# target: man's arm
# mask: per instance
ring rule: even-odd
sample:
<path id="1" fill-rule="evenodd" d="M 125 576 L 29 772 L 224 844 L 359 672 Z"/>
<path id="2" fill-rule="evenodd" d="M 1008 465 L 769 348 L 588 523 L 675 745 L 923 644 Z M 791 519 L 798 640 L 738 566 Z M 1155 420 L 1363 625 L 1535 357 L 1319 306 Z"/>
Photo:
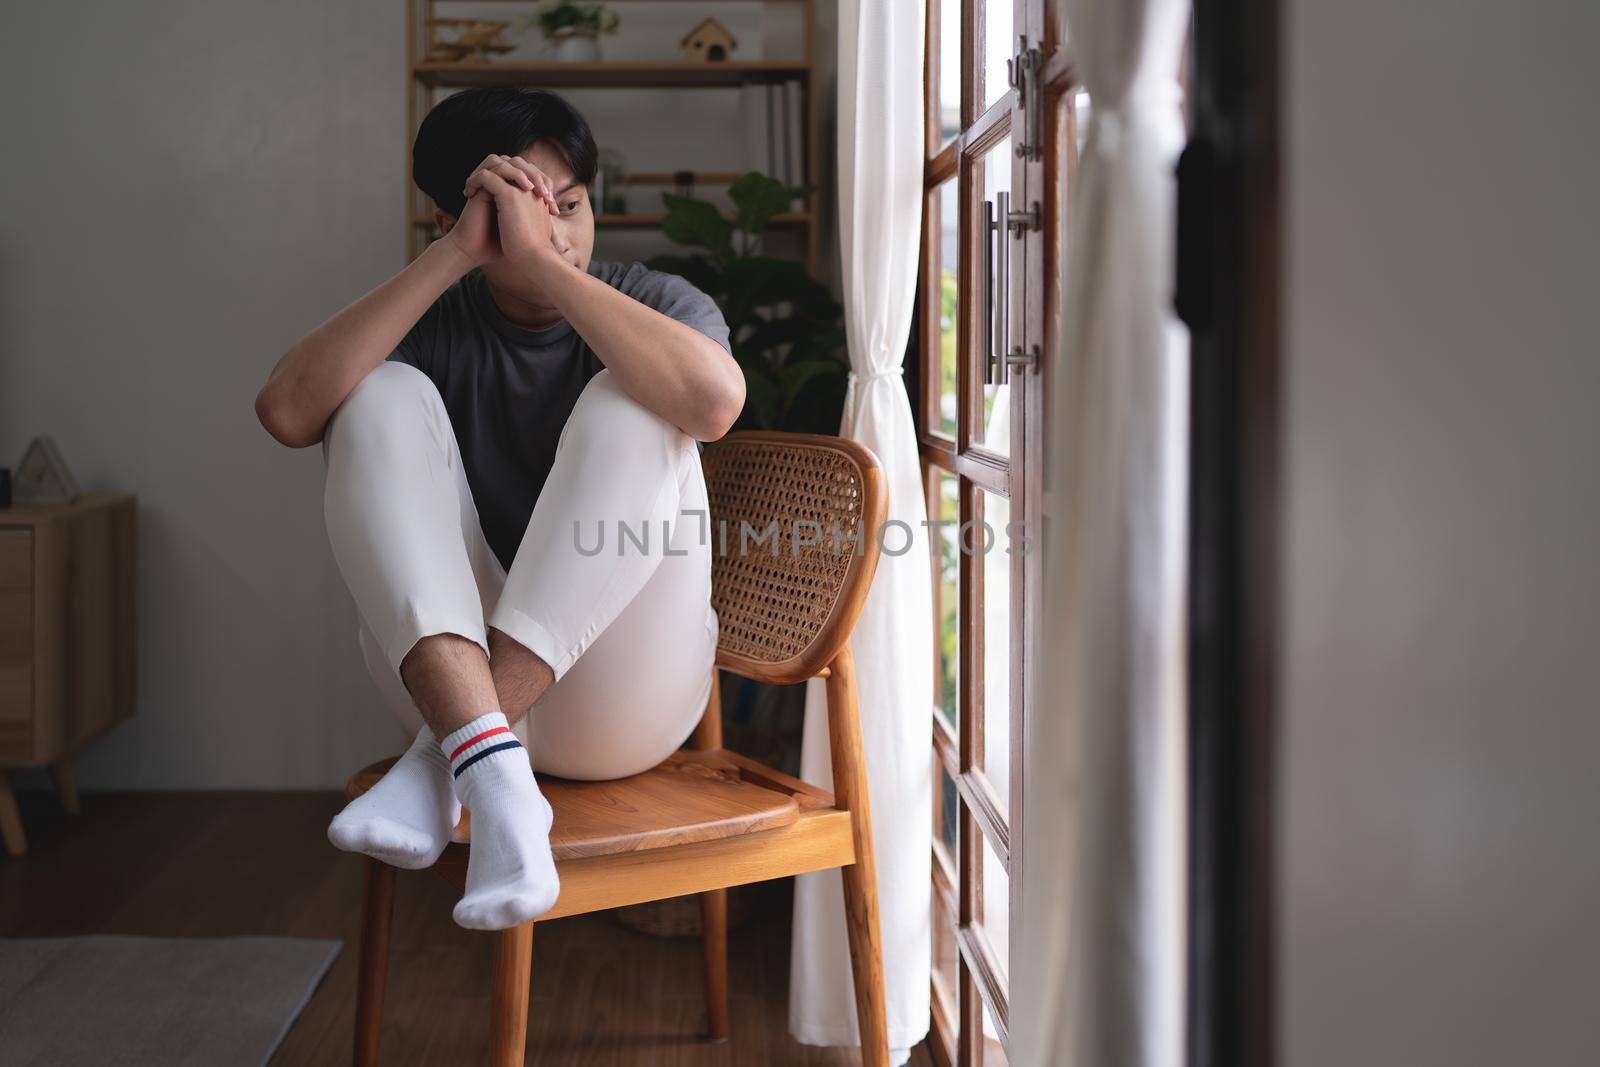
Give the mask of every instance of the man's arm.
<path id="1" fill-rule="evenodd" d="M 552 246 L 550 216 L 540 197 L 489 169 L 481 169 L 468 178 L 467 195 L 493 195 L 503 259 L 526 277 L 530 286 L 566 318 L 630 396 L 697 440 L 710 441 L 721 437 L 734 424 L 744 404 L 745 384 L 741 367 L 721 345 L 690 327 L 639 302 L 567 262 Z"/>
<path id="2" fill-rule="evenodd" d="M 630 396 L 698 440 L 711 441 L 722 437 L 738 418 L 745 400 L 744 376 L 738 364 L 721 344 L 690 326 L 636 300 L 556 256 L 532 280 L 566 318 Z"/>
<path id="3" fill-rule="evenodd" d="M 294 345 L 278 362 L 255 400 L 255 411 L 264 428 L 278 441 L 294 449 L 320 443 L 327 421 L 352 389 L 390 354 L 416 322 L 451 284 L 474 266 L 448 243 L 439 240 L 392 278 L 342 310 Z"/>
<path id="4" fill-rule="evenodd" d="M 492 225 L 493 201 L 487 192 L 470 198 L 457 224 L 394 277 L 332 317 L 291 348 L 276 364 L 255 402 L 256 415 L 273 438 L 290 447 L 307 447 L 321 442 L 328 419 L 360 381 L 385 359 L 446 289 L 466 273 L 500 254 Z M 493 156 L 484 163 L 525 194 L 533 197 L 533 179 Z"/>

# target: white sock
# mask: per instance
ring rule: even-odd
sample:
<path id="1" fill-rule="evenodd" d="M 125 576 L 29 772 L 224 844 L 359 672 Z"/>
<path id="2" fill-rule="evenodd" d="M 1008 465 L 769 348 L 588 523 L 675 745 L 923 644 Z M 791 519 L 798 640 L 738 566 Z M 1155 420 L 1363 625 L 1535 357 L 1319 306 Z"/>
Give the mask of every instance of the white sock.
<path id="1" fill-rule="evenodd" d="M 471 812 L 471 838 L 465 895 L 452 911 L 456 922 L 465 928 L 491 930 L 511 928 L 547 912 L 555 904 L 559 891 L 559 882 L 548 839 L 553 812 L 537 786 L 527 752 L 508 728 L 505 716 L 497 711 L 482 716 L 443 739 L 439 747 L 450 760 L 457 796 Z"/>
<path id="2" fill-rule="evenodd" d="M 398 868 L 419 869 L 433 865 L 450 841 L 450 835 L 459 820 L 461 807 L 452 785 L 450 766 L 429 728 L 423 727 L 408 750 L 370 790 L 350 802 L 330 823 L 327 837 L 339 849 L 366 854 Z"/>

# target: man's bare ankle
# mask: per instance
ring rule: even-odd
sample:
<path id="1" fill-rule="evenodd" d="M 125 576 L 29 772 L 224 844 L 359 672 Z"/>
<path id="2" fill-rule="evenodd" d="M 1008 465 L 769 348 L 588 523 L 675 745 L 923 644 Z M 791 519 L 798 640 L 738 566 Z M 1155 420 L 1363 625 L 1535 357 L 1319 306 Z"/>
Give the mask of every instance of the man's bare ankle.
<path id="1" fill-rule="evenodd" d="M 457 662 L 462 659 L 483 658 L 483 651 L 476 641 L 455 633 L 443 632 L 422 637 L 411 648 L 401 662 L 399 672 L 403 681 L 409 685 L 413 678 L 420 678 L 430 671 L 444 664 Z"/>
<path id="2" fill-rule="evenodd" d="M 489 633 L 490 667 L 497 695 L 507 716 L 514 721 L 525 715 L 531 706 L 554 682 L 554 670 L 537 654 L 501 630 L 490 628 Z"/>
<path id="3" fill-rule="evenodd" d="M 482 648 L 476 641 L 458 634 L 446 632 L 427 636 L 417 641 L 400 664 L 400 678 L 435 736 L 442 736 L 498 706 L 487 659 Z"/>

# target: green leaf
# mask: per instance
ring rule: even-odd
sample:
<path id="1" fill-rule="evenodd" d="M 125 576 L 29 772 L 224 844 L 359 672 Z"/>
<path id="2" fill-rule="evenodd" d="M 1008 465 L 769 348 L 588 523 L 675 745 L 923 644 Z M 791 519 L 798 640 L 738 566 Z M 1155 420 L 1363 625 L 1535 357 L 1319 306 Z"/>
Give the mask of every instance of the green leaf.
<path id="1" fill-rule="evenodd" d="M 833 360 L 817 359 L 789 363 L 778 370 L 776 377 L 787 405 L 795 400 L 810 382 L 817 379 L 842 376 L 845 368 L 838 362 Z"/>
<path id="2" fill-rule="evenodd" d="M 809 340 L 820 328 L 816 322 L 803 318 L 786 317 L 777 319 L 755 319 L 755 326 L 744 339 L 745 344 L 764 352 L 785 345 L 796 345 Z"/>
<path id="3" fill-rule="evenodd" d="M 657 256 L 646 265 L 683 277 L 717 301 L 729 329 L 731 349 L 745 376 L 747 401 L 736 426 L 836 433 L 846 380 L 845 341 L 841 307 L 827 288 L 809 276 L 797 260 L 749 253 L 759 243 L 749 240 L 763 232 L 774 216 L 814 190 L 791 186 L 751 171 L 729 186 L 729 195 L 737 210 L 732 222 L 709 202 L 668 194 L 662 198 L 667 212 L 662 233 L 676 243 L 704 250 L 693 254 Z"/>
<path id="4" fill-rule="evenodd" d="M 838 320 L 842 315 L 842 308 L 829 289 L 803 272 L 796 285 L 792 299 L 797 312 L 819 320 Z"/>
<path id="5" fill-rule="evenodd" d="M 746 414 L 750 416 L 758 428 L 772 428 L 776 426 L 786 403 L 782 388 L 771 371 L 758 361 L 741 360 L 741 365 L 745 373 L 746 385 Z"/>
<path id="6" fill-rule="evenodd" d="M 840 317 L 842 309 L 827 288 L 807 275 L 803 265 L 797 261 L 761 256 L 748 256 L 740 259 L 737 271 L 731 273 L 728 282 L 729 299 L 755 307 L 769 307 L 785 303 L 793 305 L 794 313 L 813 319 L 830 321 Z"/>
<path id="7" fill-rule="evenodd" d="M 761 256 L 747 256 L 740 259 L 737 271 L 731 272 L 728 281 L 729 299 L 753 307 L 764 307 L 802 299 L 809 285 L 815 284 L 807 277 L 803 265 L 797 261 Z"/>
<path id="8" fill-rule="evenodd" d="M 846 348 L 846 338 L 844 329 L 841 325 L 812 322 L 813 331 L 795 341 L 788 356 L 790 362 L 814 358 L 827 358 L 844 365 L 846 361 L 843 354 Z"/>
<path id="9" fill-rule="evenodd" d="M 663 193 L 663 201 L 667 209 L 662 231 L 674 243 L 708 248 L 721 262 L 733 257 L 731 240 L 733 226 L 714 205 L 704 201 Z"/>
<path id="10" fill-rule="evenodd" d="M 810 189 L 802 187 L 790 187 L 770 177 L 751 170 L 738 179 L 728 188 L 728 194 L 738 208 L 737 219 L 739 227 L 755 237 L 763 233 L 771 217 L 784 211 L 799 197 L 809 195 Z"/>
<path id="11" fill-rule="evenodd" d="M 842 376 L 837 378 L 820 378 L 813 381 L 782 415 L 782 429 L 792 432 L 834 434 L 839 433 L 845 388 L 845 380 Z"/>

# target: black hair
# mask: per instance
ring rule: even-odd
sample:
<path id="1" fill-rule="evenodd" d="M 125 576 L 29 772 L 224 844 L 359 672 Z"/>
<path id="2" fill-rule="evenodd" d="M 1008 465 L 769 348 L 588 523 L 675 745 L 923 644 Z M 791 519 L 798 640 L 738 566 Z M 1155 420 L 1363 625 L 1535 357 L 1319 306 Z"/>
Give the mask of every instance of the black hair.
<path id="1" fill-rule="evenodd" d="M 466 204 L 462 189 L 473 170 L 490 154 L 519 155 L 538 142 L 547 141 L 561 153 L 579 183 L 591 184 L 598 168 L 598 150 L 588 124 L 573 106 L 556 94 L 540 90 L 499 86 L 468 89 L 450 96 L 435 105 L 421 123 L 413 148 L 413 181 L 444 211 L 458 218 Z"/>

